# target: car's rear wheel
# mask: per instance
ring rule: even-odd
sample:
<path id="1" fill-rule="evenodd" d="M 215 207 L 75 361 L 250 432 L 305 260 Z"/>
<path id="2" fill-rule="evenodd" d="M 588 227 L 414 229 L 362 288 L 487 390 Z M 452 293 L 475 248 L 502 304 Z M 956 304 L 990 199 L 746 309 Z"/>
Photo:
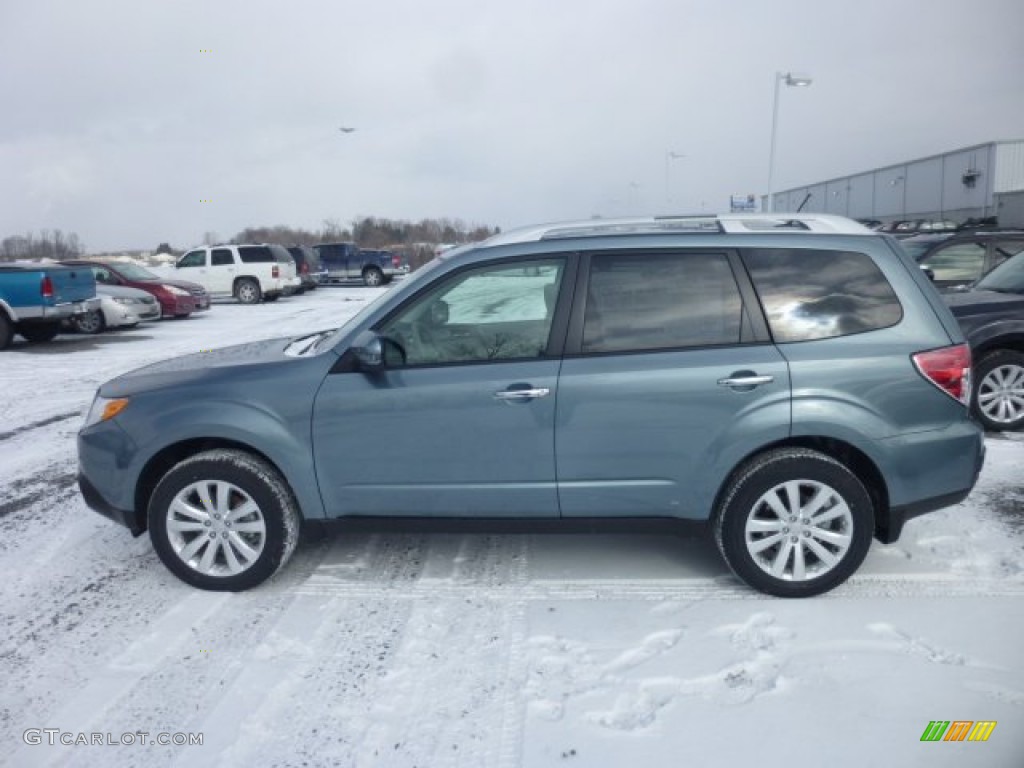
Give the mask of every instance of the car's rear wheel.
<path id="1" fill-rule="evenodd" d="M 165 565 L 179 578 L 197 588 L 218 591 L 241 591 L 258 585 L 274 574 L 288 561 L 297 543 L 300 525 L 300 514 L 291 492 L 278 472 L 264 460 L 240 450 L 217 449 L 198 454 L 179 463 L 162 478 L 151 497 L 148 509 L 149 531 L 154 548 Z"/>
<path id="2" fill-rule="evenodd" d="M 378 267 L 368 267 L 362 272 L 363 280 L 366 286 L 375 287 L 380 286 L 383 282 L 384 274 Z"/>
<path id="3" fill-rule="evenodd" d="M 763 592 L 781 597 L 805 597 L 824 593 L 845 581 L 862 563 L 870 547 L 874 526 L 874 504 L 860 480 L 845 465 L 820 452 L 799 448 L 773 450 L 754 458 L 734 474 L 715 513 L 714 532 L 720 551 L 733 572 L 748 585 Z"/>
<path id="4" fill-rule="evenodd" d="M 74 328 L 79 332 L 85 334 L 97 334 L 103 331 L 106 326 L 104 317 L 100 310 L 95 310 L 86 313 L 74 316 L 71 321 Z"/>
<path id="5" fill-rule="evenodd" d="M 25 323 L 20 325 L 18 331 L 27 341 L 34 343 L 39 343 L 48 342 L 54 339 L 60 331 L 60 322 L 39 322 L 37 323 Z"/>
<path id="6" fill-rule="evenodd" d="M 235 286 L 235 296 L 238 301 L 244 304 L 252 304 L 259 303 L 262 297 L 261 289 L 257 281 L 250 279 L 240 279 Z"/>
<path id="7" fill-rule="evenodd" d="M 993 352 L 981 358 L 975 369 L 977 380 L 972 396 L 974 413 L 986 428 L 993 431 L 1008 430 L 1019 430 L 1024 428 L 1024 354 L 1013 350 L 1002 349 Z"/>

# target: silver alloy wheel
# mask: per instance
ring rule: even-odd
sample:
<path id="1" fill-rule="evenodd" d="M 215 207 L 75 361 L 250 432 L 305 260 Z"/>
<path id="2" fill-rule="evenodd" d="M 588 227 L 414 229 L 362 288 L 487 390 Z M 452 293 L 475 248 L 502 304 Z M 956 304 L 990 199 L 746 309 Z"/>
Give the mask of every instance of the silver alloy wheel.
<path id="1" fill-rule="evenodd" d="M 207 576 L 220 577 L 240 574 L 252 566 L 261 555 L 267 540 L 266 522 L 258 505 L 247 493 L 234 484 L 216 480 L 202 480 L 189 485 L 176 494 L 167 511 L 166 527 L 169 542 L 176 555 L 189 567 Z"/>
<path id="2" fill-rule="evenodd" d="M 775 486 L 761 496 L 754 505 L 745 523 L 745 540 L 748 553 L 761 570 L 776 578 L 788 581 L 805 581 L 825 575 L 840 563 L 851 546 L 854 527 L 852 514 L 846 502 L 833 488 L 812 479 L 791 480 Z"/>
<path id="3" fill-rule="evenodd" d="M 1024 417 L 1024 367 L 1013 364 L 1006 364 L 997 367 L 988 372 L 980 382 L 977 397 L 978 407 L 991 422 L 1001 424 L 1009 424 L 1017 421 Z"/>
<path id="4" fill-rule="evenodd" d="M 79 332 L 87 334 L 96 334 L 103 330 L 104 323 L 100 310 L 95 310 L 75 317 L 74 322 L 75 327 Z"/>
<path id="5" fill-rule="evenodd" d="M 382 282 L 383 276 L 379 269 L 372 268 L 367 270 L 364 276 L 364 281 L 367 286 L 374 287 L 379 286 Z"/>
<path id="6" fill-rule="evenodd" d="M 259 297 L 257 286 L 250 281 L 247 280 L 240 283 L 238 287 L 238 300 L 244 303 L 255 303 Z"/>

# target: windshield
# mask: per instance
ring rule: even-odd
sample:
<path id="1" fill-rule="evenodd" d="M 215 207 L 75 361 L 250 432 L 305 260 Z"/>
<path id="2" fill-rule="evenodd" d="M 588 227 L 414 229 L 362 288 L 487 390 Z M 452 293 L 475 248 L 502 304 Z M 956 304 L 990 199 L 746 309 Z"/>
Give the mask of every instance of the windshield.
<path id="1" fill-rule="evenodd" d="M 975 288 L 981 290 L 987 290 L 999 292 L 1024 293 L 1024 260 L 1019 253 L 995 268 L 975 284 Z"/>
<path id="2" fill-rule="evenodd" d="M 123 262 L 116 262 L 108 265 L 126 278 L 136 280 L 158 280 L 162 279 L 157 275 L 142 267 L 131 263 Z"/>

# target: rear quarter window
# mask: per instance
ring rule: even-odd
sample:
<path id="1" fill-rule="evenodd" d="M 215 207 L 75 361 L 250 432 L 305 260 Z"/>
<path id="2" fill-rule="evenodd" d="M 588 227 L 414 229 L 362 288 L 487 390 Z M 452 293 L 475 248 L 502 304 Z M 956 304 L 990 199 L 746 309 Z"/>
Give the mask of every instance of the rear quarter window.
<path id="1" fill-rule="evenodd" d="M 804 249 L 749 249 L 741 254 L 764 309 L 775 342 L 794 342 L 845 336 L 894 326 L 903 318 L 902 307 L 892 287 L 869 255 L 857 252 Z"/>
<path id="2" fill-rule="evenodd" d="M 241 261 L 245 263 L 269 263 L 277 260 L 274 254 L 269 247 L 263 246 L 240 246 L 238 249 Z"/>

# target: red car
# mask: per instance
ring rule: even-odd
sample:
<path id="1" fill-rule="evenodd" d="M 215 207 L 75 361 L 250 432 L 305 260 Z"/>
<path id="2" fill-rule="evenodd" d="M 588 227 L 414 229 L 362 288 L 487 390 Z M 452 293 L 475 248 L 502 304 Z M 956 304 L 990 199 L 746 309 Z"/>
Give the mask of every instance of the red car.
<path id="1" fill-rule="evenodd" d="M 66 265 L 87 266 L 92 270 L 97 284 L 120 285 L 144 290 L 154 295 L 160 304 L 162 317 L 186 317 L 194 312 L 208 310 L 210 306 L 210 296 L 202 286 L 193 282 L 176 279 L 165 279 L 136 264 L 122 261 L 106 261 L 82 259 L 61 262 Z"/>

